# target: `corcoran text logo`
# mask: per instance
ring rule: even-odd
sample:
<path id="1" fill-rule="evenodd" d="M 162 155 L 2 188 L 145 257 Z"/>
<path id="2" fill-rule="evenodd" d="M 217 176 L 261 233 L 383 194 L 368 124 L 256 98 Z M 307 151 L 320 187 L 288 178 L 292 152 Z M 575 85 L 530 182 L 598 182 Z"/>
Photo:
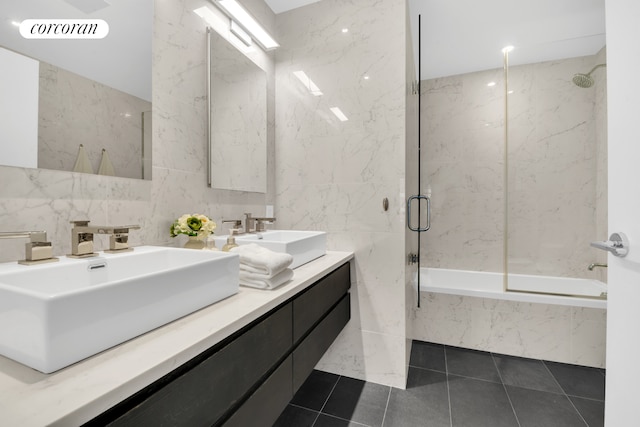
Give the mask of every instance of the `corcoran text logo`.
<path id="1" fill-rule="evenodd" d="M 31 39 L 100 39 L 106 37 L 109 31 L 109 25 L 104 20 L 98 19 L 28 19 L 21 22 L 20 27 L 20 33 L 24 38 Z"/>

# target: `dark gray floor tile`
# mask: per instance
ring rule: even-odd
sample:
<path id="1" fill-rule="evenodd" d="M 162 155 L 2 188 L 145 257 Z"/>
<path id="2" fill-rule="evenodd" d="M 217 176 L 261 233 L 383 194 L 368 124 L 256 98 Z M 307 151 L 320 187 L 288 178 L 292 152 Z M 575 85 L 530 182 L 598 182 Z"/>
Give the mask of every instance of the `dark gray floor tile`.
<path id="1" fill-rule="evenodd" d="M 508 394 L 510 398 L 521 427 L 586 427 L 585 423 L 565 394 L 560 394 L 541 391 L 510 386 L 506 386 Z"/>
<path id="2" fill-rule="evenodd" d="M 589 427 L 604 427 L 604 418 L 605 402 L 597 400 L 578 398 L 580 397 L 570 396 L 570 399 L 576 407 L 579 412 L 587 423 Z"/>
<path id="3" fill-rule="evenodd" d="M 296 406 L 288 405 L 277 420 L 273 427 L 312 427 L 319 414 L 320 413 Z"/>
<path id="4" fill-rule="evenodd" d="M 452 427 L 518 427 L 517 421 L 503 385 L 486 381 L 463 377 L 449 375 L 449 390 L 451 406 Z"/>
<path id="5" fill-rule="evenodd" d="M 413 341 L 412 344 L 410 360 L 410 366 L 446 372 L 446 368 L 444 352 L 444 346 L 439 344 L 435 344 L 418 341 Z"/>
<path id="6" fill-rule="evenodd" d="M 493 359 L 490 353 L 479 351 L 445 346 L 445 351 L 447 368 L 447 372 L 451 374 L 487 380 L 500 383 L 500 378 Z"/>
<path id="7" fill-rule="evenodd" d="M 605 378 L 602 374 L 599 369 L 553 362 L 544 362 L 564 391 L 568 395 L 581 397 L 600 400 L 604 400 L 605 394 Z"/>
<path id="8" fill-rule="evenodd" d="M 450 427 L 450 416 L 446 373 L 409 367 L 407 390 L 392 388 L 384 421 L 384 427 L 406 427 L 410 426 L 433 427 Z"/>
<path id="9" fill-rule="evenodd" d="M 499 355 L 493 354 L 494 358 L 504 384 L 530 389 L 549 392 L 562 393 L 562 389 L 558 385 L 555 379 L 549 372 L 542 361 L 503 355 Z"/>
<path id="10" fill-rule="evenodd" d="M 364 424 L 357 423 L 339 418 L 323 414 L 321 413 L 313 427 L 364 427 L 362 426 L 371 427 Z M 288 427 L 294 427 L 293 425 Z"/>
<path id="11" fill-rule="evenodd" d="M 374 427 L 381 427 L 389 395 L 390 387 L 341 376 L 322 411 L 321 412 Z"/>
<path id="12" fill-rule="evenodd" d="M 313 410 L 320 411 L 322 408 L 338 380 L 341 376 L 326 372 L 314 370 L 296 393 L 291 402 L 296 405 Z"/>

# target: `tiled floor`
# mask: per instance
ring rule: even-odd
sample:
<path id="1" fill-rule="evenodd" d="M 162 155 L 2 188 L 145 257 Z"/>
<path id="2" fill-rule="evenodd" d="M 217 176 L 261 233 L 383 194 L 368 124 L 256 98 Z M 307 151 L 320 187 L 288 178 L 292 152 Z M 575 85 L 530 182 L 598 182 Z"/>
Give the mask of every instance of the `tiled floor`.
<path id="1" fill-rule="evenodd" d="M 495 427 L 506 426 L 524 427 L 537 426 L 541 427 L 604 426 L 604 394 L 605 374 L 603 370 L 501 355 L 421 342 L 413 342 L 407 389 L 403 390 L 319 371 L 314 371 L 279 418 L 274 427 L 382 427 L 398 426 L 403 427 L 424 426 L 433 427 Z"/>

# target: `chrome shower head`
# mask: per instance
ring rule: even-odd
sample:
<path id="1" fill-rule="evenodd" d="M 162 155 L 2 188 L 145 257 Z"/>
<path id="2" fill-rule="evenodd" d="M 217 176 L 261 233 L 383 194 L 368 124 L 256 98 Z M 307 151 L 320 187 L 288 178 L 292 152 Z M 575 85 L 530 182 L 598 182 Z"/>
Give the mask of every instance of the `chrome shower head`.
<path id="1" fill-rule="evenodd" d="M 575 85 L 582 88 L 587 88 L 591 87 L 594 83 L 593 77 L 589 76 L 591 75 L 578 73 L 574 75 L 572 80 Z"/>
<path id="2" fill-rule="evenodd" d="M 594 80 L 590 75 L 598 68 L 607 66 L 604 64 L 599 64 L 594 67 L 589 73 L 585 74 L 579 73 L 574 75 L 572 80 L 575 85 L 582 88 L 588 88 L 594 85 Z"/>

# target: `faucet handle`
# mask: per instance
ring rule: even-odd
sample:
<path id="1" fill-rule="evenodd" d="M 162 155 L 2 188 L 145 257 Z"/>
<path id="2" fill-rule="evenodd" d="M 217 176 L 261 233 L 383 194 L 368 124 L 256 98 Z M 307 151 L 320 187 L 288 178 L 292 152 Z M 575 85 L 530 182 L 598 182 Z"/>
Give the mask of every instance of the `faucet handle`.
<path id="1" fill-rule="evenodd" d="M 231 219 L 227 220 L 221 220 L 222 224 L 228 223 L 232 223 L 233 224 L 230 229 L 230 234 L 232 235 L 235 233 L 237 235 L 242 233 L 242 220 L 236 219 Z"/>
<path id="2" fill-rule="evenodd" d="M 265 231 L 265 223 L 272 223 L 277 219 L 274 217 L 265 217 L 261 218 L 253 218 L 256 222 L 256 232 L 261 232 Z"/>
<path id="3" fill-rule="evenodd" d="M 0 239 L 9 238 L 29 238 L 29 242 L 25 244 L 25 259 L 18 261 L 19 264 L 28 265 L 52 262 L 57 262 L 58 258 L 52 256 L 52 246 L 51 242 L 47 241 L 46 231 L 22 231 L 20 232 L 0 232 Z"/>

